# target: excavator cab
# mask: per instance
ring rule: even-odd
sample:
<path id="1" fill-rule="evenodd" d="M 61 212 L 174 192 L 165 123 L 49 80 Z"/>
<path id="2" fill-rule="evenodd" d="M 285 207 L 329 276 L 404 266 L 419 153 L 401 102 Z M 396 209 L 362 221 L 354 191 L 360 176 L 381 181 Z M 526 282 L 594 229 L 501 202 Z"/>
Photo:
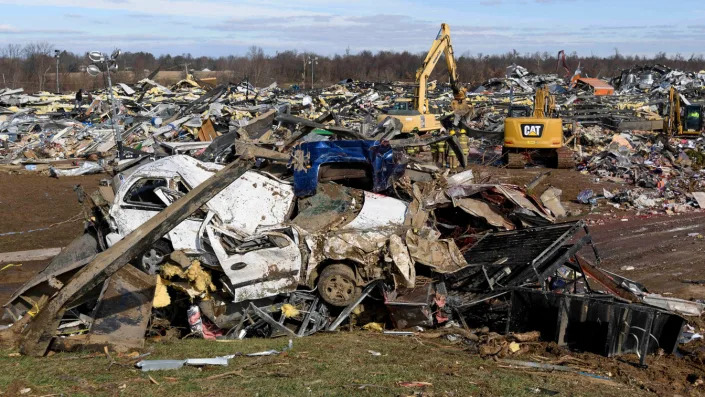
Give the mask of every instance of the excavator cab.
<path id="1" fill-rule="evenodd" d="M 702 130 L 703 132 L 703 107 L 700 105 L 685 105 L 685 116 L 683 130 L 683 134 L 692 134 L 694 133 L 699 135 Z"/>
<path id="2" fill-rule="evenodd" d="M 415 111 L 418 115 L 418 111 L 416 111 L 413 108 L 411 99 L 407 98 L 400 98 L 395 101 L 390 111 L 399 111 L 406 112 L 410 111 L 414 112 Z"/>
<path id="3" fill-rule="evenodd" d="M 510 105 L 509 109 L 508 110 L 508 117 L 512 118 L 531 117 L 532 111 L 531 107 L 526 105 Z"/>
<path id="4" fill-rule="evenodd" d="M 413 101 L 409 98 L 400 98 L 395 101 L 391 107 L 387 109 L 378 117 L 377 122 L 381 123 L 388 117 L 392 117 L 398 119 L 402 124 L 401 132 L 406 133 L 430 131 L 441 129 L 441 124 L 436 114 L 430 113 L 423 114 L 413 106 Z"/>

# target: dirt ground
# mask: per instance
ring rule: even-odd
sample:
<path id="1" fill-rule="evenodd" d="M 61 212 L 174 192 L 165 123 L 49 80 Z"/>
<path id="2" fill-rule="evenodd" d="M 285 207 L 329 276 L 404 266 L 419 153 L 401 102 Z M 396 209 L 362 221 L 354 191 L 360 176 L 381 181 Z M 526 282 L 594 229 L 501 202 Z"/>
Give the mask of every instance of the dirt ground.
<path id="1" fill-rule="evenodd" d="M 528 386 L 535 385 L 569 395 L 705 395 L 705 386 L 697 384 L 705 378 L 705 343 L 688 344 L 678 353 L 684 357 L 669 355 L 648 357 L 648 369 L 638 368 L 636 357 L 607 358 L 591 354 L 571 352 L 548 344 L 537 344 L 519 360 L 541 360 L 559 363 L 568 356 L 582 361 L 581 367 L 610 378 L 609 384 L 573 374 L 510 369 L 498 362 L 481 360 L 457 346 L 458 352 L 451 354 L 433 347 L 438 342 L 423 342 L 415 347 L 399 338 L 369 338 L 353 332 L 338 345 L 339 335 L 325 335 L 306 338 L 304 352 L 266 361 L 271 367 L 255 369 L 272 382 L 262 384 L 246 372 L 222 379 L 244 386 L 242 395 L 252 395 L 254 390 L 267 390 L 272 394 L 298 394 L 312 390 L 317 394 L 348 395 L 357 393 L 395 395 L 417 391 L 398 388 L 391 377 L 406 373 L 397 371 L 402 364 L 392 359 L 402 349 L 413 349 L 433 370 L 409 372 L 420 376 L 411 380 L 425 380 L 435 384 L 424 395 L 529 395 Z M 640 215 L 603 206 L 591 210 L 589 206 L 572 202 L 581 190 L 588 188 L 598 191 L 620 187 L 614 183 L 596 182 L 594 177 L 571 170 L 551 170 L 551 174 L 533 190 L 539 195 L 548 185 L 563 189 L 562 200 L 573 218 L 585 218 L 602 259 L 602 267 L 642 283 L 652 291 L 689 299 L 705 299 L 705 286 L 682 281 L 687 280 L 705 280 L 702 252 L 705 246 L 705 212 L 699 211 L 676 215 Z M 57 179 L 35 174 L 0 174 L 0 204 L 4 210 L 0 219 L 0 252 L 65 246 L 82 232 L 81 208 L 73 188 L 80 184 L 89 194 L 106 175 L 98 175 Z M 169 391 L 208 394 L 217 383 L 203 382 L 204 378 L 217 372 L 197 372 L 187 369 L 185 379 L 173 372 L 154 376 L 161 386 L 156 385 L 133 370 L 117 369 L 120 380 L 111 379 L 100 366 L 93 380 L 79 370 L 64 369 L 66 379 L 80 379 L 78 386 L 64 385 L 59 381 L 46 381 L 40 390 L 48 392 L 58 390 L 84 394 L 110 394 L 125 381 L 131 390 L 136 385 L 149 390 L 148 395 Z M 510 170 L 473 166 L 477 182 L 502 182 L 524 185 L 546 169 Z M 0 301 L 47 263 L 33 262 L 5 269 L 0 282 Z M 152 346 L 161 356 L 151 358 L 170 358 L 188 354 L 181 349 L 189 346 L 205 357 L 211 349 L 237 351 L 241 347 L 224 348 L 225 344 L 202 341 L 182 341 L 168 347 Z M 367 348 L 381 351 L 390 357 L 381 359 L 392 369 L 357 371 L 343 380 L 334 368 L 341 358 L 354 367 L 368 361 Z M 9 371 L 27 369 L 29 365 L 45 367 L 45 377 L 53 373 L 49 366 L 62 365 L 61 360 L 74 360 L 74 356 L 59 355 L 43 361 L 34 359 L 5 359 L 0 351 L 0 367 Z M 4 378 L 0 375 L 0 386 L 37 384 L 30 377 Z M 308 378 L 305 391 L 297 380 L 302 376 L 297 363 L 305 363 L 315 375 Z M 702 320 L 688 318 L 703 330 Z M 473 382 L 471 387 L 458 386 L 463 382 Z M 368 384 L 364 389 L 354 389 L 358 384 Z M 278 383 L 285 389 L 272 389 Z M 308 362 L 318 355 L 317 363 Z M 320 389 L 327 384 L 332 388 Z"/>
<path id="2" fill-rule="evenodd" d="M 43 174 L 34 172 L 12 173 L 0 172 L 0 226 L 0 252 L 10 252 L 45 248 L 64 247 L 83 232 L 83 219 L 77 194 L 74 188 L 79 185 L 89 194 L 96 189 L 101 179 L 109 177 L 105 174 L 71 177 L 53 178 Z M 0 302 L 5 303 L 14 290 L 20 286 L 33 275 L 44 268 L 49 261 L 26 262 L 2 270 L 0 285 Z"/>
<path id="3" fill-rule="evenodd" d="M 83 218 L 81 214 L 81 205 L 73 188 L 80 185 L 88 195 L 96 189 L 101 179 L 108 178 L 107 174 L 88 175 L 84 176 L 55 178 L 37 173 L 0 173 L 0 206 L 2 210 L 0 218 L 0 252 L 6 252 L 58 247 L 63 247 L 83 231 Z"/>

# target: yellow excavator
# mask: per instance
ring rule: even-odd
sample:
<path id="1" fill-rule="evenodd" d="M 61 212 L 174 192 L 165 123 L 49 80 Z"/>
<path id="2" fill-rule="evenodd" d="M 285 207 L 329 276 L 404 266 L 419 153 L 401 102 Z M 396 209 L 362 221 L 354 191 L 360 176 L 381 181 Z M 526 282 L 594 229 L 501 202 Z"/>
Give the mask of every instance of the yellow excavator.
<path id="1" fill-rule="evenodd" d="M 380 123 L 388 117 L 398 118 L 402 125 L 402 132 L 408 133 L 416 131 L 421 132 L 437 130 L 441 128 L 441 124 L 436 114 L 430 112 L 429 103 L 427 96 L 428 82 L 430 75 L 440 58 L 444 54 L 450 78 L 450 82 L 454 96 L 451 106 L 454 110 L 464 104 L 466 90 L 458 81 L 457 69 L 450 38 L 450 27 L 443 22 L 439 31 L 422 65 L 416 72 L 416 85 L 413 99 L 403 98 L 396 101 L 391 109 L 387 110 L 378 116 L 377 122 Z"/>
<path id="2" fill-rule="evenodd" d="M 555 97 L 551 95 L 546 85 L 536 90 L 533 111 L 529 107 L 517 106 L 510 106 L 508 116 L 505 121 L 503 153 L 508 168 L 523 168 L 528 163 L 542 160 L 549 166 L 557 168 L 571 168 L 575 166 L 572 151 L 564 145 L 563 126 L 562 119 L 557 118 L 555 102 Z"/>
<path id="3" fill-rule="evenodd" d="M 663 130 L 670 136 L 680 136 L 684 137 L 693 136 L 699 136 L 703 131 L 704 124 L 703 119 L 703 106 L 690 104 L 672 85 L 669 92 L 669 101 L 667 105 L 666 114 L 663 121 Z"/>

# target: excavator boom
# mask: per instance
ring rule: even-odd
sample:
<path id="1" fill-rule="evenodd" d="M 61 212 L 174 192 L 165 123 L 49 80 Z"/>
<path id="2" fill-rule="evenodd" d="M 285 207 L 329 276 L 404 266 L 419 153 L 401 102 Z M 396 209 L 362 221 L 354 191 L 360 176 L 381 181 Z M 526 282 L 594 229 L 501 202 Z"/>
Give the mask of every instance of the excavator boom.
<path id="1" fill-rule="evenodd" d="M 423 63 L 416 73 L 416 84 L 413 101 L 406 103 L 402 100 L 397 100 L 394 109 L 389 109 L 384 113 L 378 116 L 378 122 L 382 122 L 388 117 L 395 118 L 402 123 L 401 131 L 406 133 L 415 131 L 419 132 L 439 130 L 442 126 L 435 114 L 431 113 L 427 94 L 429 77 L 443 54 L 444 54 L 454 96 L 451 106 L 454 111 L 466 109 L 465 95 L 466 89 L 459 84 L 457 69 L 450 37 L 450 27 L 442 22 L 441 27 L 426 56 Z"/>
<path id="2" fill-rule="evenodd" d="M 555 97 L 551 95 L 548 87 L 545 85 L 536 90 L 534 102 L 534 106 L 533 115 L 534 118 L 553 118 L 555 111 Z"/>
<path id="3" fill-rule="evenodd" d="M 441 55 L 444 54 L 452 88 L 456 99 L 460 100 L 464 99 L 465 93 L 458 80 L 457 67 L 454 56 L 450 35 L 450 27 L 443 22 L 436 38 L 433 42 L 429 51 L 426 56 L 422 65 L 416 72 L 416 85 L 413 107 L 423 114 L 428 112 L 427 84 L 429 77 L 439 60 Z"/>

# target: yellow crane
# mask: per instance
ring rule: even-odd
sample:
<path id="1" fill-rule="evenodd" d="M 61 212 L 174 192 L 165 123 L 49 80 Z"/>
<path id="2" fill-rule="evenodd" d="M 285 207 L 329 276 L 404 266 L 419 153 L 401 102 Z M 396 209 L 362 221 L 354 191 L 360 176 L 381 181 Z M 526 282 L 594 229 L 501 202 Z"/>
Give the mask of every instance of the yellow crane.
<path id="1" fill-rule="evenodd" d="M 436 115 L 430 112 L 429 103 L 427 95 L 429 77 L 442 55 L 444 55 L 450 78 L 450 82 L 454 96 L 452 108 L 456 109 L 465 99 L 466 89 L 459 84 L 456 64 L 451 43 L 450 30 L 448 24 L 442 23 L 439 31 L 422 65 L 416 72 L 416 85 L 413 99 L 403 98 L 396 101 L 393 107 L 379 116 L 377 121 L 381 122 L 388 117 L 397 118 L 402 124 L 402 132 L 411 132 L 416 131 L 420 132 L 438 130 L 442 126 Z"/>

